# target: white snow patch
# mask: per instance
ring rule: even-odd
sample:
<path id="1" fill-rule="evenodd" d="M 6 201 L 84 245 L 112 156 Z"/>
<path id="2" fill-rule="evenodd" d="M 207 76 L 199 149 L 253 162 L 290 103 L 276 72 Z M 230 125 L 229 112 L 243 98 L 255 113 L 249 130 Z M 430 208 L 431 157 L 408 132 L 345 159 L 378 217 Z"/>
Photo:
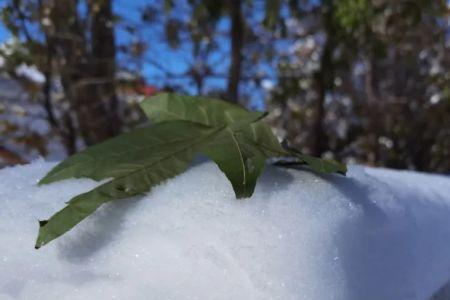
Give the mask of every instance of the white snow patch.
<path id="1" fill-rule="evenodd" d="M 27 64 L 23 63 L 16 67 L 15 71 L 16 75 L 25 77 L 26 78 L 34 82 L 39 84 L 43 84 L 45 81 L 45 76 L 38 70 L 36 66 L 33 65 L 29 66 Z"/>
<path id="2" fill-rule="evenodd" d="M 450 179 L 442 176 L 357 167 L 350 167 L 349 176 L 318 176 L 306 171 L 288 170 L 269 167 L 258 183 L 254 196 L 246 200 L 236 200 L 228 182 L 215 165 L 208 163 L 200 165 L 156 188 L 145 197 L 123 200 L 108 204 L 63 237 L 39 250 L 33 248 L 38 228 L 37 220 L 46 218 L 61 208 L 69 198 L 92 188 L 98 184 L 90 180 L 68 180 L 39 188 L 35 183 L 55 164 L 38 161 L 28 165 L 0 170 L 0 240 L 0 299 L 195 299 L 366 300 L 426 300 L 450 279 Z"/>

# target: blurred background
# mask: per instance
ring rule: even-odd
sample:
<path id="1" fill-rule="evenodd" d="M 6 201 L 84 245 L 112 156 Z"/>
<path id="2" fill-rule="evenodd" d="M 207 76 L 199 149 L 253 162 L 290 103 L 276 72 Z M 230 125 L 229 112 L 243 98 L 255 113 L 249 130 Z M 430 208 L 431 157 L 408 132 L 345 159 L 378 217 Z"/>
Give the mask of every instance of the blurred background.
<path id="1" fill-rule="evenodd" d="M 40 156 L 50 160 L 59 160 L 86 147 L 128 130 L 146 121 L 136 105 L 148 96 L 164 91 L 217 97 L 241 104 L 252 110 L 266 110 L 270 112 L 268 120 L 279 137 L 288 139 L 303 152 L 347 162 L 401 169 L 448 173 L 450 169 L 450 5 L 447 0 L 171 0 L 0 0 L 0 167 L 30 162 Z"/>

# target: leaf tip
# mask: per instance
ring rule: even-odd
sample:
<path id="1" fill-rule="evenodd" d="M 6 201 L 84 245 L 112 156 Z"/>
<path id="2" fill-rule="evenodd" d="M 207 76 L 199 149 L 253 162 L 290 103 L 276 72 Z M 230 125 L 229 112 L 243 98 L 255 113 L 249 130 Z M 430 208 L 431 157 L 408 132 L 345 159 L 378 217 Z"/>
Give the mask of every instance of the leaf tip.
<path id="1" fill-rule="evenodd" d="M 346 164 L 335 161 L 337 168 L 336 172 L 341 175 L 346 176 L 348 169 Z"/>
<path id="2" fill-rule="evenodd" d="M 44 244 L 45 246 L 45 241 L 42 239 L 41 230 L 48 222 L 48 220 L 39 220 L 39 232 L 38 237 L 36 241 L 35 246 L 34 248 L 37 249 L 41 248 Z"/>
<path id="3" fill-rule="evenodd" d="M 37 250 L 39 249 L 44 245 L 46 244 L 42 241 L 41 241 L 38 239 L 35 244 L 34 248 Z"/>
<path id="4" fill-rule="evenodd" d="M 253 188 L 251 187 L 250 186 L 248 190 L 245 186 L 241 188 L 236 188 L 233 184 L 233 189 L 237 200 L 244 200 L 249 198 L 253 195 L 254 189 L 254 185 Z"/>
<path id="5" fill-rule="evenodd" d="M 48 174 L 43 177 L 38 181 L 37 185 L 40 186 L 48 184 L 53 182 L 54 181 L 51 176 L 49 172 Z"/>

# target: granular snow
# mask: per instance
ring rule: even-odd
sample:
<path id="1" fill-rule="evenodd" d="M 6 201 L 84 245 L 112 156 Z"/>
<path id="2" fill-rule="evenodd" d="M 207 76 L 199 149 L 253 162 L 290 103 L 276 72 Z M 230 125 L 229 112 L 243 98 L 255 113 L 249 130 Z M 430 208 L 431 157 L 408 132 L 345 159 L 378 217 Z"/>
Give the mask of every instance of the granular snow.
<path id="1" fill-rule="evenodd" d="M 118 201 L 105 205 L 67 234 L 39 250 L 33 248 L 38 229 L 38 219 L 46 219 L 64 206 L 64 201 L 99 184 L 88 179 L 64 181 L 40 187 L 35 184 L 55 164 L 38 161 L 32 164 L 0 170 L 0 299 L 147 299 L 166 300 L 205 299 L 354 300 L 426 300 L 450 281 L 450 177 L 351 166 L 347 178 L 338 175 L 320 176 L 310 172 L 269 167 L 259 181 L 252 199 L 236 200 L 229 182 L 214 164 L 206 163 L 193 167 L 185 173 L 153 189 L 147 196 Z"/>

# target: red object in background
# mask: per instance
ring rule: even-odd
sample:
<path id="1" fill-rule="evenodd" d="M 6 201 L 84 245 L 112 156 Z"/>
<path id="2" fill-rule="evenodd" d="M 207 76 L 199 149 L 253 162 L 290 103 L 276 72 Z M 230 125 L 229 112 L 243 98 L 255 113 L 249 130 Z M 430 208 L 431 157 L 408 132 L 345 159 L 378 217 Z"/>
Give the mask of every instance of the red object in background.
<path id="1" fill-rule="evenodd" d="M 142 95 L 149 96 L 151 96 L 157 93 L 158 89 L 156 87 L 147 85 L 140 85 L 136 88 L 136 92 Z"/>

